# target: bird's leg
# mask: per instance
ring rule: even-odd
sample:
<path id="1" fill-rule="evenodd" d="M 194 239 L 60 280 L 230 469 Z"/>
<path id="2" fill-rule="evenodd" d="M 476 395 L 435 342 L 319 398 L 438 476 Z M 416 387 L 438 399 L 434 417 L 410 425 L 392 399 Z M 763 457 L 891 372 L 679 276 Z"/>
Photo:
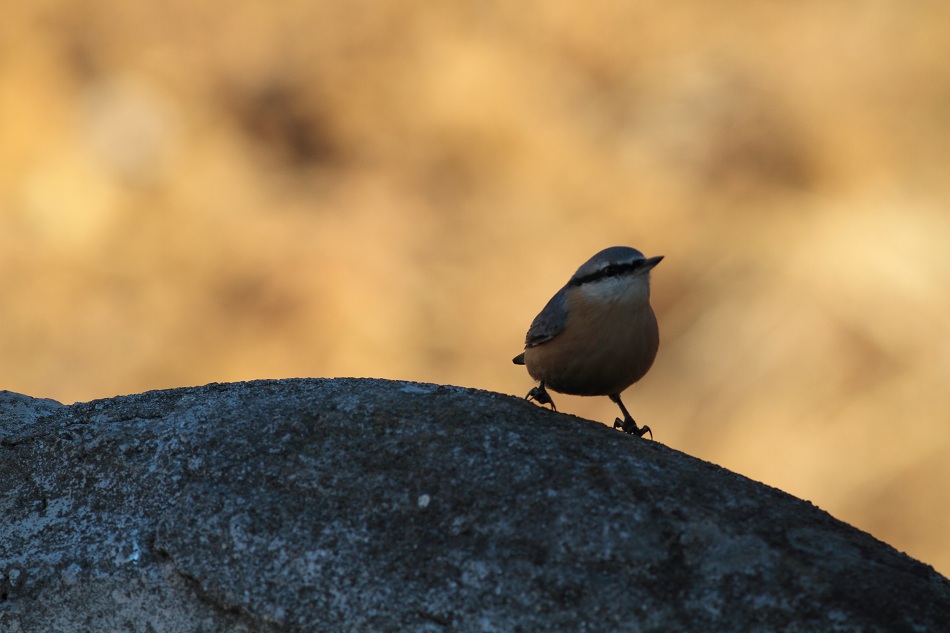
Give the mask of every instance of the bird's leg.
<path id="1" fill-rule="evenodd" d="M 648 432 L 652 441 L 653 438 L 651 429 L 646 425 L 639 427 L 634 420 L 622 402 L 619 394 L 613 394 L 608 397 L 619 406 L 624 416 L 623 420 L 616 418 L 614 425 L 615 429 L 621 429 L 624 433 L 633 434 L 642 437 Z"/>
<path id="2" fill-rule="evenodd" d="M 544 382 L 542 380 L 538 386 L 531 389 L 525 397 L 526 401 L 533 399 L 543 406 L 549 404 L 551 405 L 552 410 L 556 411 L 556 406 L 545 388 Z"/>

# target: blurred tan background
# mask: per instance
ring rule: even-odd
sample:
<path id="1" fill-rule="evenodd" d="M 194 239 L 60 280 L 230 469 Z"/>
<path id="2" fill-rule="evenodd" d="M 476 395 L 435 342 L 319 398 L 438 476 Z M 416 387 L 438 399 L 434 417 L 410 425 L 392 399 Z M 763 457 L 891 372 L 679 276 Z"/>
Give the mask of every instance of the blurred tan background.
<path id="1" fill-rule="evenodd" d="M 657 440 L 803 497 L 950 575 L 950 55 L 950 4 L 943 2 L 555 2 L 286 1 L 278 2 L 39 0 L 5 4 L 0 37 L 0 387 L 67 403 L 161 388 L 245 379 L 299 376 L 373 376 L 472 386 L 522 396 L 533 385 L 523 368 L 511 364 L 532 318 L 579 264 L 604 246 L 624 244 L 667 257 L 654 273 L 654 294 L 663 340 L 654 370 L 624 396 L 636 419 L 653 427 Z M 617 412 L 612 402 L 554 395 L 560 410 L 611 423 Z"/>

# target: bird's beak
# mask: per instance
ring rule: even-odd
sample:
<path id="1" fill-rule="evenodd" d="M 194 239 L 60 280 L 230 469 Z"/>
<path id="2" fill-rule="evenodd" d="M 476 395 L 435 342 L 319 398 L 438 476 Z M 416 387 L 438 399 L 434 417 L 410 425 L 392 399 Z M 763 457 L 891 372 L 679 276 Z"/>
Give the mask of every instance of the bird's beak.
<path id="1" fill-rule="evenodd" d="M 644 260 L 643 269 L 644 270 L 648 271 L 655 267 L 659 263 L 663 260 L 664 256 L 655 256 L 657 257 L 648 258 Z"/>

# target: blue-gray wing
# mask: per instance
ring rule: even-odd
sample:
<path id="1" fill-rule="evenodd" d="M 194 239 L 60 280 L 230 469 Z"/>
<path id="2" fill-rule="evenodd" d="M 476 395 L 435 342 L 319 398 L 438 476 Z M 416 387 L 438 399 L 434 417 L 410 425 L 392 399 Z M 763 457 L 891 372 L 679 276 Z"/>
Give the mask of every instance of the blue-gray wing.
<path id="1" fill-rule="evenodd" d="M 533 321 L 527 333 L 525 343 L 526 348 L 541 344 L 555 337 L 564 330 L 567 320 L 567 311 L 566 288 L 561 288 L 549 301 Z"/>

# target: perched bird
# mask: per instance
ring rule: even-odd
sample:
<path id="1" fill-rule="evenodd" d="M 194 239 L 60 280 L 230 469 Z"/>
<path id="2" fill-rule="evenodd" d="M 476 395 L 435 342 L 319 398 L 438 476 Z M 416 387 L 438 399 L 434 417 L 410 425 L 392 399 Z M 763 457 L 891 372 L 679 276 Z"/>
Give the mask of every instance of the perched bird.
<path id="1" fill-rule="evenodd" d="M 638 426 L 620 399 L 620 393 L 643 377 L 652 366 L 658 349 L 659 336 L 656 318 L 650 304 L 650 271 L 662 260 L 662 256 L 647 258 L 639 251 L 630 247 L 618 246 L 602 250 L 580 266 L 564 287 L 557 292 L 533 321 L 526 335 L 525 351 L 513 359 L 514 364 L 526 365 L 529 375 L 541 384 L 529 391 L 526 398 L 555 407 L 546 387 L 561 393 L 585 396 L 607 396 L 620 407 L 624 419 L 617 418 L 613 427 L 641 437 L 650 431 L 648 426 Z"/>

